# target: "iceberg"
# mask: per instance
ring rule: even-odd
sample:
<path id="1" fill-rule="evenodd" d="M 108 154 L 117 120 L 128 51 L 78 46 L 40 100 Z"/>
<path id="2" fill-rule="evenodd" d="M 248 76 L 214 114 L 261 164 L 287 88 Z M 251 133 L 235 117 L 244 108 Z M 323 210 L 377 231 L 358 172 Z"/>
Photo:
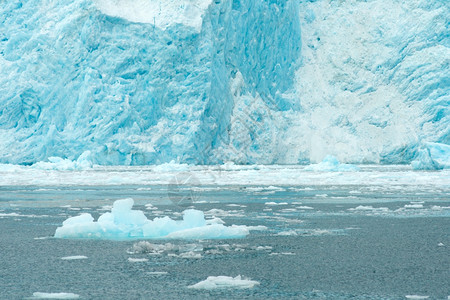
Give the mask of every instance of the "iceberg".
<path id="1" fill-rule="evenodd" d="M 221 289 L 233 288 L 238 289 L 243 289 L 252 288 L 260 284 L 259 282 L 245 278 L 240 275 L 235 277 L 223 276 L 210 276 L 205 280 L 198 283 L 187 287 L 193 289 L 202 289 L 206 290 Z"/>
<path id="2" fill-rule="evenodd" d="M 423 144 L 425 145 L 418 151 L 417 158 L 413 161 L 412 161 L 411 165 L 414 170 L 431 170 L 446 169 L 450 169 L 450 145 L 435 143 L 428 142 Z"/>
<path id="3" fill-rule="evenodd" d="M 114 240 L 141 239 L 224 239 L 241 238 L 246 237 L 249 233 L 249 229 L 245 226 L 226 226 L 216 223 L 208 224 L 202 211 L 191 209 L 183 211 L 183 220 L 177 221 L 167 217 L 160 217 L 149 221 L 142 211 L 132 209 L 134 201 L 130 198 L 115 201 L 111 211 L 103 214 L 95 221 L 91 214 L 85 213 L 75 217 L 71 217 L 64 221 L 61 227 L 56 228 L 54 238 L 61 238 L 105 239 Z"/>

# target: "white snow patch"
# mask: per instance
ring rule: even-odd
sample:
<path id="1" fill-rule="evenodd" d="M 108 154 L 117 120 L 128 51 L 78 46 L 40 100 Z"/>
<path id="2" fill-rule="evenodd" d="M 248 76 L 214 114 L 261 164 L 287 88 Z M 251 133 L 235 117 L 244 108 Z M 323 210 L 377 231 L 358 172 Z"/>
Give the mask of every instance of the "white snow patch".
<path id="1" fill-rule="evenodd" d="M 123 18 L 131 22 L 144 23 L 149 23 L 164 30 L 165 29 L 176 24 L 181 24 L 187 26 L 192 27 L 197 31 L 201 30 L 204 12 L 212 2 L 211 0 L 95 0 L 95 4 L 100 11 L 106 15 Z M 177 164 L 174 161 L 161 165 L 161 170 L 172 170 L 179 166 L 183 166 L 183 164 Z"/>

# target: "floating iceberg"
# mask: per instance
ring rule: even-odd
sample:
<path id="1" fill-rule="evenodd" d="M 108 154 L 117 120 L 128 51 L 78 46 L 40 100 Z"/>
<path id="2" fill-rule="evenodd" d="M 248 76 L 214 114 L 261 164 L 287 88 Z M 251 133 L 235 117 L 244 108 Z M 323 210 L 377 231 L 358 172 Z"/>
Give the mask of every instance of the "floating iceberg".
<path id="1" fill-rule="evenodd" d="M 436 143 L 426 142 L 423 148 L 420 149 L 417 158 L 410 164 L 414 170 L 427 170 L 450 169 L 450 145 Z"/>
<path id="2" fill-rule="evenodd" d="M 244 278 L 240 275 L 235 277 L 221 276 L 210 276 L 205 280 L 193 285 L 192 285 L 187 288 L 196 289 L 203 289 L 207 290 L 218 289 L 235 288 L 239 289 L 252 288 L 255 286 L 260 284 L 259 282 Z"/>
<path id="3" fill-rule="evenodd" d="M 305 167 L 305 170 L 310 171 L 318 171 L 329 172 L 336 171 L 340 172 L 353 171 L 357 171 L 361 170 L 357 166 L 350 164 L 341 164 L 336 157 L 335 157 L 331 155 L 327 155 L 323 160 L 322 162 Z"/>
<path id="4" fill-rule="evenodd" d="M 90 214 L 85 213 L 78 216 L 69 218 L 63 222 L 63 226 L 56 229 L 55 238 L 79 238 L 102 239 L 119 240 L 145 238 L 146 239 L 219 239 L 242 238 L 249 234 L 249 229 L 245 226 L 225 226 L 222 224 L 208 224 L 202 211 L 191 209 L 183 211 L 183 220 L 179 221 L 173 220 L 168 217 L 156 218 L 152 220 L 147 219 L 142 211 L 131 209 L 134 203 L 133 199 L 129 198 L 115 201 L 110 212 L 105 213 L 100 216 L 96 222 Z"/>

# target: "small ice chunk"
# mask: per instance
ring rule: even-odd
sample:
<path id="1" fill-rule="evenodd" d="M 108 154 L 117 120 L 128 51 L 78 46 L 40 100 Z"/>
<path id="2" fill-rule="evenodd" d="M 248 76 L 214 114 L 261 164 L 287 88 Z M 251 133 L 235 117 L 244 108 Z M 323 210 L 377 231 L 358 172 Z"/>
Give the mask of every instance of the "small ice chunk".
<path id="1" fill-rule="evenodd" d="M 128 261 L 131 262 L 146 262 L 149 260 L 145 258 L 128 258 Z"/>
<path id="2" fill-rule="evenodd" d="M 439 243 L 438 244 L 439 247 L 441 247 L 445 245 L 441 242 Z"/>
<path id="3" fill-rule="evenodd" d="M 350 164 L 343 164 L 339 162 L 337 158 L 331 155 L 327 155 L 323 160 L 323 161 L 317 164 L 313 164 L 306 167 L 305 168 L 304 170 L 308 171 L 325 172 L 344 172 L 357 171 L 361 170 L 357 166 Z"/>
<path id="4" fill-rule="evenodd" d="M 296 209 L 307 210 L 312 210 L 315 208 L 308 206 L 299 206 L 295 208 L 298 208 Z"/>
<path id="5" fill-rule="evenodd" d="M 0 217 L 18 217 L 22 216 L 22 215 L 15 213 L 0 213 Z"/>
<path id="6" fill-rule="evenodd" d="M 84 170 L 91 169 L 93 166 L 92 160 L 92 156 L 90 151 L 85 151 L 80 155 L 78 159 L 73 161 L 69 159 L 65 159 L 60 157 L 49 157 L 47 162 L 38 162 L 30 166 L 35 169 L 50 170 L 68 171 L 69 170 Z"/>
<path id="7" fill-rule="evenodd" d="M 146 274 L 153 275 L 167 275 L 168 273 L 169 272 L 159 271 L 155 271 L 151 272 L 146 272 Z"/>
<path id="8" fill-rule="evenodd" d="M 355 208 L 350 208 L 347 210 L 352 211 L 369 211 L 386 212 L 390 210 L 386 207 L 383 207 L 375 208 L 372 206 L 364 206 L 360 205 Z"/>
<path id="9" fill-rule="evenodd" d="M 355 190 L 353 190 L 348 193 L 352 194 L 361 194 L 361 191 Z"/>
<path id="10" fill-rule="evenodd" d="M 210 276 L 205 280 L 193 285 L 187 287 L 193 289 L 203 289 L 207 290 L 220 289 L 234 288 L 239 289 L 253 288 L 255 286 L 260 284 L 259 282 L 255 281 L 245 278 L 239 275 L 235 277 L 223 276 Z"/>
<path id="11" fill-rule="evenodd" d="M 208 225 L 215 224 L 225 224 L 225 222 L 220 218 L 214 217 L 211 219 L 206 220 L 206 224 Z"/>
<path id="12" fill-rule="evenodd" d="M 258 246 L 255 248 L 254 249 L 258 251 L 268 250 L 272 250 L 273 247 L 269 246 Z"/>
<path id="13" fill-rule="evenodd" d="M 294 230 L 289 230 L 287 231 L 283 231 L 278 233 L 277 235 L 282 236 L 294 236 L 298 235 L 296 231 Z"/>
<path id="14" fill-rule="evenodd" d="M 52 293 L 38 292 L 34 292 L 32 298 L 30 299 L 76 299 L 80 298 L 80 296 L 76 294 L 72 293 L 63 293 L 65 292 L 57 293 Z"/>
<path id="15" fill-rule="evenodd" d="M 439 211 L 443 210 L 450 209 L 450 206 L 445 207 L 439 206 L 438 206 L 435 205 L 431 207 L 431 210 L 439 210 Z"/>
<path id="16" fill-rule="evenodd" d="M 158 210 L 158 208 L 149 203 L 147 204 L 145 204 L 145 208 L 148 210 Z"/>
<path id="17" fill-rule="evenodd" d="M 68 256 L 60 258 L 63 260 L 79 260 L 86 259 L 89 257 L 81 255 L 76 255 L 78 256 Z"/>
<path id="18" fill-rule="evenodd" d="M 180 258 L 194 259 L 198 259 L 202 258 L 202 255 L 199 253 L 197 253 L 193 251 L 188 251 L 190 252 L 184 252 L 179 255 Z"/>
<path id="19" fill-rule="evenodd" d="M 251 226 L 243 225 L 233 225 L 230 227 L 239 228 L 244 228 L 250 231 L 264 231 L 269 229 L 266 226 L 262 225 Z"/>
<path id="20" fill-rule="evenodd" d="M 319 197 L 324 198 L 328 197 L 328 194 L 324 194 L 326 193 L 322 194 L 316 194 L 315 197 Z"/>
<path id="21" fill-rule="evenodd" d="M 274 252 L 269 254 L 270 256 L 281 255 L 295 255 L 295 253 L 291 252 L 284 252 L 280 253 L 278 252 Z"/>
<path id="22" fill-rule="evenodd" d="M 423 207 L 423 205 L 421 204 L 412 204 L 408 205 L 405 205 L 404 208 L 417 209 L 422 209 Z"/>
<path id="23" fill-rule="evenodd" d="M 266 202 L 265 205 L 275 206 L 278 205 L 288 205 L 288 203 L 286 202 Z"/>

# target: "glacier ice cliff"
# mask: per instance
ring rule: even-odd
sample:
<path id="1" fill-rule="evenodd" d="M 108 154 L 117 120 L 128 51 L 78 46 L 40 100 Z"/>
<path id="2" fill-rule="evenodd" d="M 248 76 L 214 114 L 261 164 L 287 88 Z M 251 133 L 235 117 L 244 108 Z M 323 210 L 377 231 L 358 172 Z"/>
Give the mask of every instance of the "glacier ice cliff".
<path id="1" fill-rule="evenodd" d="M 244 164 L 299 163 L 319 162 L 329 153 L 343 163 L 407 163 L 419 156 L 419 146 L 425 141 L 449 144 L 450 50 L 449 25 L 450 3 L 438 0 L 385 1 L 203 0 L 42 0 L 10 0 L 0 6 L 0 163 L 31 164 L 41 161 L 53 163 L 57 160 L 84 161 L 83 153 L 90 153 L 90 164 L 123 165 L 159 164 L 174 161 L 178 163 L 210 164 L 231 161 Z"/>

